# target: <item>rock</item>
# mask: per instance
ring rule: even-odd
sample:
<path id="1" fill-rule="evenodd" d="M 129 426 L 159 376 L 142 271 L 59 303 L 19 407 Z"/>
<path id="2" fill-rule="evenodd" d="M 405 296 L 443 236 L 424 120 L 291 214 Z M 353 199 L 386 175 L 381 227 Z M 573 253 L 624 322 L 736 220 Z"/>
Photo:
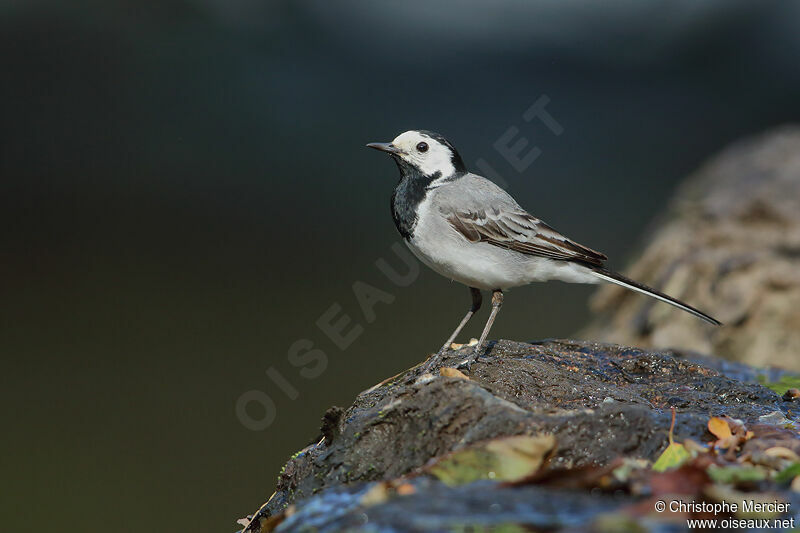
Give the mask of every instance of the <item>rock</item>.
<path id="1" fill-rule="evenodd" d="M 354 488 L 329 490 L 297 507 L 297 511 L 280 525 L 282 531 L 314 531 L 320 533 L 335 533 L 343 531 L 361 531 L 368 525 L 372 531 L 506 531 L 513 533 L 561 528 L 574 529 L 627 503 L 611 495 L 593 495 L 588 492 L 562 491 L 533 486 L 518 488 L 498 487 L 491 483 L 480 482 L 460 487 L 450 488 L 439 483 L 423 480 L 414 482 L 415 493 L 402 498 L 391 499 L 372 506 L 364 505 L 364 495 L 376 485 L 360 485 Z M 517 524 L 535 526 L 527 530 Z"/>
<path id="2" fill-rule="evenodd" d="M 431 465 L 431 459 L 499 437 L 520 435 L 555 436 L 556 450 L 550 454 L 548 468 L 572 472 L 615 464 L 621 458 L 655 460 L 667 446 L 672 407 L 676 408 L 675 442 L 690 439 L 699 443 L 715 440 L 707 428 L 710 416 L 726 415 L 747 425 L 795 422 L 791 404 L 760 384 L 743 382 L 691 361 L 692 353 L 656 352 L 614 345 L 556 340 L 530 343 L 500 341 L 492 345 L 490 356 L 474 364 L 467 378 L 440 376 L 438 371 L 419 381 L 419 366 L 360 394 L 347 410 L 330 409 L 324 418 L 321 440 L 295 455 L 280 474 L 275 494 L 256 515 L 261 526 L 278 516 L 285 521 L 280 530 L 293 531 L 292 512 L 301 512 L 303 526 L 333 531 L 359 525 L 366 490 L 370 508 L 389 522 L 400 520 L 414 531 L 421 515 L 431 524 L 469 506 L 486 513 L 544 527 L 567 527 L 579 507 L 581 524 L 594 519 L 597 514 L 621 506 L 610 498 L 595 498 L 585 491 L 561 492 L 534 486 L 480 488 L 482 481 L 459 487 L 447 487 L 418 475 Z M 380 491 L 395 493 L 399 479 L 408 479 L 402 503 L 394 505 Z M 464 351 L 449 351 L 442 366 L 453 366 L 464 358 Z M 540 516 L 538 521 L 525 520 L 523 516 Z M 390 485 L 363 484 L 382 480 Z M 373 524 L 377 515 L 367 517 Z"/>
<path id="3" fill-rule="evenodd" d="M 773 365 L 800 371 L 800 263 L 800 127 L 787 127 L 732 145 L 690 177 L 678 190 L 667 213 L 658 221 L 657 230 L 646 238 L 647 246 L 626 272 L 633 278 L 660 289 L 713 315 L 726 325 L 713 329 L 687 314 L 616 286 L 604 286 L 594 296 L 595 322 L 580 335 L 587 338 L 654 348 L 676 347 L 708 353 L 758 366 Z"/>
<path id="4" fill-rule="evenodd" d="M 331 533 L 365 531 L 381 533 L 445 531 L 522 533 L 532 531 L 590 531 L 594 533 L 671 533 L 687 531 L 686 520 L 692 514 L 653 513 L 657 499 L 638 501 L 629 495 L 598 490 L 579 490 L 536 486 L 506 486 L 484 481 L 453 488 L 430 480 L 417 478 L 410 483 L 414 492 L 402 497 L 391 495 L 381 502 L 365 502 L 366 496 L 381 484 L 375 483 L 330 489 L 297 505 L 277 522 L 279 532 L 310 531 L 317 533 Z M 789 510 L 797 509 L 800 504 L 800 495 L 796 491 L 769 496 L 789 504 Z M 684 498 L 690 502 L 703 502 L 702 497 L 658 495 L 666 502 Z M 742 498 L 742 493 L 731 491 L 721 494 L 724 499 Z M 796 512 L 790 511 L 785 519 L 800 522 Z M 761 527 L 752 527 L 746 531 L 763 531 Z M 746 494 L 742 500 L 749 502 L 753 499 Z M 768 531 L 789 530 L 790 526 Z M 721 514 L 718 519 L 727 518 L 728 514 Z M 709 496 L 720 497 L 710 490 Z M 649 512 L 655 517 L 644 517 Z M 711 485 L 716 489 L 723 485 Z"/>

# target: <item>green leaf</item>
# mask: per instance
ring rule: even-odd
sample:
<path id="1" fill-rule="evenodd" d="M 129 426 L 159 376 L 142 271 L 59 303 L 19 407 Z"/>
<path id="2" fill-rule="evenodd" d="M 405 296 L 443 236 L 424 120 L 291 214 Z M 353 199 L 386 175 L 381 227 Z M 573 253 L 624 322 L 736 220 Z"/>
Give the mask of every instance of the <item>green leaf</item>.
<path id="1" fill-rule="evenodd" d="M 671 442 L 668 446 L 655 462 L 652 468 L 654 471 L 661 472 L 678 467 L 685 463 L 691 456 L 691 455 L 682 444 Z"/>
<path id="2" fill-rule="evenodd" d="M 776 475 L 775 480 L 779 483 L 786 483 L 792 481 L 795 477 L 800 475 L 800 463 L 794 463 L 787 467 Z"/>
<path id="3" fill-rule="evenodd" d="M 712 465 L 706 470 L 709 476 L 714 482 L 732 484 L 744 482 L 761 481 L 767 478 L 767 471 L 762 468 L 751 466 L 727 466 L 723 467 Z"/>

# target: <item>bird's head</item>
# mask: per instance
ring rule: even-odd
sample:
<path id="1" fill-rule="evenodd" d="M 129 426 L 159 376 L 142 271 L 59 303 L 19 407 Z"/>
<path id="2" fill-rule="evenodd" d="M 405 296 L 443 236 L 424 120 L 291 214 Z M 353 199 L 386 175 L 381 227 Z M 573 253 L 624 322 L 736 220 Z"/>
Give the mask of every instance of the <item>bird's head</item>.
<path id="1" fill-rule="evenodd" d="M 442 177 L 448 177 L 456 173 L 466 172 L 465 166 L 459 154 L 449 141 L 439 134 L 425 130 L 409 130 L 399 135 L 389 143 L 371 143 L 366 146 L 390 154 L 397 163 L 402 173 L 416 172 L 424 176 L 430 177 L 438 174 Z"/>

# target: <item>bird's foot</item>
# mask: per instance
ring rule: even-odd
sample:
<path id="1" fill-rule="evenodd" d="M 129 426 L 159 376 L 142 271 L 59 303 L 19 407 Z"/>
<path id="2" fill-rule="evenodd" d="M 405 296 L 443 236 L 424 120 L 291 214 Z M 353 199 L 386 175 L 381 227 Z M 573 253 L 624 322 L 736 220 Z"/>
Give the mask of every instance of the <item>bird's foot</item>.
<path id="1" fill-rule="evenodd" d="M 461 362 L 455 367 L 458 369 L 465 369 L 469 372 L 471 369 L 472 364 L 476 362 L 480 357 L 481 352 L 480 350 L 480 346 L 476 346 L 476 348 L 471 355 Z"/>
<path id="2" fill-rule="evenodd" d="M 482 346 L 478 345 L 475 348 L 475 349 L 471 355 L 466 359 L 459 363 L 456 367 L 458 369 L 465 369 L 470 372 L 472 364 L 479 362 L 484 362 L 488 360 L 492 360 L 494 358 L 487 353 L 491 348 L 490 346 L 486 353 L 483 353 Z"/>
<path id="3" fill-rule="evenodd" d="M 482 361 L 486 356 L 483 352 L 482 348 L 478 343 L 478 339 L 471 339 L 469 343 L 463 344 L 448 344 L 442 347 L 438 352 L 431 356 L 427 362 L 421 368 L 420 375 L 430 372 L 438 364 L 443 360 L 445 354 L 450 350 L 458 352 L 465 348 L 473 346 L 475 347 L 472 354 L 455 366 L 456 369 L 465 369 L 469 371 L 473 363 L 477 361 Z"/>

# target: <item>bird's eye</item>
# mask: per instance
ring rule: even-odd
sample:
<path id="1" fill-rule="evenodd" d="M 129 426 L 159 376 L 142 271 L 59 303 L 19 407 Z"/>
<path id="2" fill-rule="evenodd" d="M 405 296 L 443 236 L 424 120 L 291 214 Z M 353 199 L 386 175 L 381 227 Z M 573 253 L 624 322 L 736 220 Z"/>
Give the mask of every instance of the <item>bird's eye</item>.
<path id="1" fill-rule="evenodd" d="M 421 142 L 416 145 L 417 152 L 418 151 L 424 153 L 429 149 L 428 144 L 425 142 Z"/>

